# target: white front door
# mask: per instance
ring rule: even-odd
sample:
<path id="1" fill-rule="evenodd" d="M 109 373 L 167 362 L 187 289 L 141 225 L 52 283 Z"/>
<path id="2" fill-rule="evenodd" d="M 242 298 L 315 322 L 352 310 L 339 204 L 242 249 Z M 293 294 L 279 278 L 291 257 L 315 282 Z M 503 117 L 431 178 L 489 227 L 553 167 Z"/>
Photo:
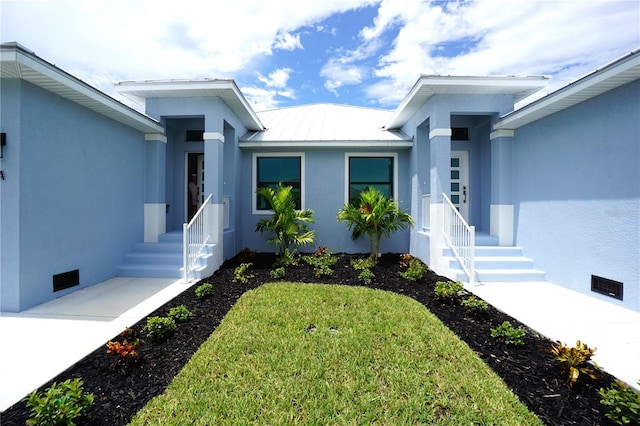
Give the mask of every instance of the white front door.
<path id="1" fill-rule="evenodd" d="M 451 151 L 451 178 L 450 197 L 451 201 L 458 210 L 467 223 L 469 222 L 469 197 L 470 191 L 469 184 L 468 151 Z"/>

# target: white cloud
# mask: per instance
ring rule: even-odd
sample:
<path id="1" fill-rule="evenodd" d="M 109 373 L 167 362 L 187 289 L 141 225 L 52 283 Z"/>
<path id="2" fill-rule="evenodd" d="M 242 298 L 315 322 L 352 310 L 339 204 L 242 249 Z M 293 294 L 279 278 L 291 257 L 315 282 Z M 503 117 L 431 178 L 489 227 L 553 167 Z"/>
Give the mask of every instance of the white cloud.
<path id="1" fill-rule="evenodd" d="M 338 89 L 344 85 L 352 85 L 362 83 L 364 76 L 364 71 L 361 67 L 351 64 L 347 61 L 336 59 L 331 59 L 328 63 L 324 65 L 320 72 L 321 76 L 326 78 L 324 85 L 326 89 L 338 96 Z"/>
<path id="2" fill-rule="evenodd" d="M 288 33 L 279 34 L 274 44 L 274 48 L 278 49 L 287 50 L 304 49 L 300 41 L 300 35 L 296 34 L 295 36 Z"/>
<path id="3" fill-rule="evenodd" d="M 397 33 L 391 49 L 379 59 L 374 73 L 380 80 L 367 88 L 368 95 L 383 104 L 395 104 L 402 99 L 420 74 L 490 75 L 494 74 L 549 75 L 554 77 L 548 89 L 553 90 L 640 46 L 640 3 L 633 1 L 519 1 L 503 0 L 442 4 L 438 3 L 430 4 L 412 0 L 405 2 L 383 0 L 373 26 L 364 28 L 361 33 L 363 44 L 395 29 Z M 461 50 L 451 56 L 451 48 Z"/>
<path id="4" fill-rule="evenodd" d="M 293 70 L 289 68 L 279 68 L 272 72 L 266 77 L 257 72 L 259 81 L 260 81 L 269 87 L 281 88 L 285 88 L 289 79 L 290 74 Z"/>

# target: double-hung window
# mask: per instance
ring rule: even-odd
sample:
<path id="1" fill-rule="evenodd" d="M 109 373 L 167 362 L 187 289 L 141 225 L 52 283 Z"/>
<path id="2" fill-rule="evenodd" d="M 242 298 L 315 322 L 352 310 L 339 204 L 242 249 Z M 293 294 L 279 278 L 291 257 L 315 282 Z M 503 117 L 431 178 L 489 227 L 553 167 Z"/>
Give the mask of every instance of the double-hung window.
<path id="1" fill-rule="evenodd" d="M 365 190 L 369 187 L 373 187 L 377 189 L 389 198 L 397 198 L 397 154 L 393 153 L 346 153 L 346 165 L 347 187 L 345 191 L 347 202 L 351 201 L 358 198 L 361 191 Z"/>
<path id="2" fill-rule="evenodd" d="M 291 186 L 295 199 L 296 209 L 304 209 L 304 153 L 255 153 L 253 156 L 253 214 L 270 213 L 271 209 L 265 198 L 257 194 L 258 188 L 265 187 L 275 188 L 280 182 L 285 186 Z"/>

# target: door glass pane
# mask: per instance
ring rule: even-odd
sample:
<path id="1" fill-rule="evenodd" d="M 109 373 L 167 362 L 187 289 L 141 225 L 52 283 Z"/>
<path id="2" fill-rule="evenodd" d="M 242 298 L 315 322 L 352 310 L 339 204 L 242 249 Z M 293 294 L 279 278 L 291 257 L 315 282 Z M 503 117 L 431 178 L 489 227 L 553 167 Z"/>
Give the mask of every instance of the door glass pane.
<path id="1" fill-rule="evenodd" d="M 459 196 L 460 195 L 452 195 L 451 198 L 451 202 L 454 204 L 459 204 L 460 201 Z"/>
<path id="2" fill-rule="evenodd" d="M 451 192 L 458 192 L 460 189 L 460 184 L 458 183 L 451 183 Z"/>
<path id="3" fill-rule="evenodd" d="M 459 167 L 460 165 L 460 159 L 458 158 L 451 158 L 451 167 Z"/>
<path id="4" fill-rule="evenodd" d="M 459 177 L 460 172 L 457 170 L 451 170 L 451 179 L 459 179 L 460 175 Z"/>

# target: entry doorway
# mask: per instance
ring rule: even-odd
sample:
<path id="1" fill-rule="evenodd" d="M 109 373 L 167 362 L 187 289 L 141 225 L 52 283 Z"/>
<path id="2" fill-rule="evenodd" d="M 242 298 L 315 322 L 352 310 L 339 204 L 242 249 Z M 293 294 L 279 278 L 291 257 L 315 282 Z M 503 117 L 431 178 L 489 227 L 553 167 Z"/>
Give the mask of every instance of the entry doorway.
<path id="1" fill-rule="evenodd" d="M 451 161 L 450 198 L 452 203 L 458 210 L 466 222 L 469 223 L 469 206 L 470 196 L 468 151 L 451 151 Z"/>
<path id="2" fill-rule="evenodd" d="M 187 182 L 185 194 L 185 216 L 189 222 L 190 221 L 204 201 L 204 153 L 187 153 L 187 162 L 185 181 Z"/>

